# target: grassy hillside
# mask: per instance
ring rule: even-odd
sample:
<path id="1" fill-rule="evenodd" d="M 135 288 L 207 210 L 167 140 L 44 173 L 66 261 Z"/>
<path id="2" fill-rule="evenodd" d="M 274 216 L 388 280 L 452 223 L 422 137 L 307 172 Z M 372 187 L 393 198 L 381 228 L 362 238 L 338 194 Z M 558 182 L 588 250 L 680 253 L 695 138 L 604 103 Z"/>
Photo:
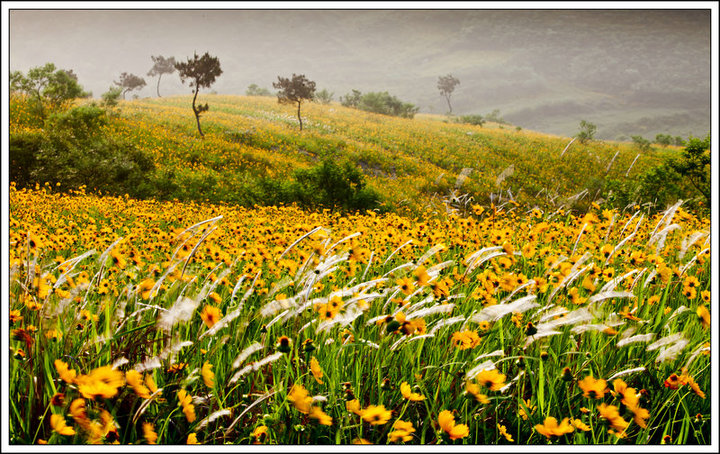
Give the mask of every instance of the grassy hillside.
<path id="1" fill-rule="evenodd" d="M 473 203 L 487 206 L 513 199 L 527 208 L 556 209 L 563 206 L 585 209 L 591 201 L 606 195 L 609 183 L 636 179 L 639 174 L 677 152 L 672 149 L 653 149 L 643 153 L 631 144 L 606 142 L 574 143 L 566 148 L 571 139 L 517 129 L 509 125 L 486 124 L 482 127 L 455 123 L 440 115 L 419 115 L 411 120 L 373 114 L 336 105 L 306 104 L 302 110 L 305 128 L 299 132 L 293 108 L 277 104 L 276 98 L 208 95 L 201 95 L 201 101 L 209 103 L 211 110 L 201 118 L 206 139 L 199 138 L 189 96 L 166 97 L 122 102 L 104 130 L 106 134 L 150 156 L 156 167 L 151 178 L 162 182 L 159 198 L 237 203 L 248 206 L 274 202 L 261 181 L 287 181 L 296 169 L 310 168 L 326 158 L 338 161 L 348 161 L 363 170 L 370 186 L 382 196 L 384 207 L 394 211 L 418 213 L 427 210 L 444 212 L 446 207 L 442 201 L 452 194 L 470 194 Z M 11 134 L 37 131 L 19 103 L 11 104 Z"/>

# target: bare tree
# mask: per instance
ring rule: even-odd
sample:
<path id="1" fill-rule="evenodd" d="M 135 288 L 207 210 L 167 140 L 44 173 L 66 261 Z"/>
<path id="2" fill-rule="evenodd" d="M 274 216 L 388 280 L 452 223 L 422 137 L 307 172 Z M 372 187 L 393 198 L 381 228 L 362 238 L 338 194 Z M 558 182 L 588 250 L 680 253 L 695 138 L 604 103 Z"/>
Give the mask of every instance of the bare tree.
<path id="1" fill-rule="evenodd" d="M 278 83 L 273 83 L 273 87 L 281 90 L 277 94 L 279 103 L 284 104 L 297 104 L 297 114 L 299 122 L 300 130 L 302 130 L 301 105 L 304 101 L 309 101 L 314 100 L 316 83 L 307 79 L 304 75 L 299 75 L 293 74 L 291 79 L 285 78 L 278 76 Z"/>

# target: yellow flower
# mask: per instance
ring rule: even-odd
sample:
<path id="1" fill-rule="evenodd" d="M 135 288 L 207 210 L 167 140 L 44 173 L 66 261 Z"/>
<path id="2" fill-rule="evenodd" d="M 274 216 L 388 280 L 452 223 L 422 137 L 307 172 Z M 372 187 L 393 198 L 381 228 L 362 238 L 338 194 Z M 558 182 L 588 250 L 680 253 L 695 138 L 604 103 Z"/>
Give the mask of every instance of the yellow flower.
<path id="1" fill-rule="evenodd" d="M 425 285 L 429 282 L 430 278 L 425 267 L 421 265 L 416 268 L 413 273 L 414 274 L 417 285 L 421 287 Z"/>
<path id="2" fill-rule="evenodd" d="M 571 424 L 576 428 L 583 431 L 590 431 L 591 429 L 589 426 L 584 423 L 579 419 L 571 419 Z"/>
<path id="3" fill-rule="evenodd" d="M 188 435 L 186 443 L 188 445 L 195 445 L 199 444 L 198 440 L 197 439 L 197 434 L 193 432 Z"/>
<path id="4" fill-rule="evenodd" d="M 399 441 L 407 442 L 413 439 L 412 433 L 416 431 L 411 422 L 398 419 L 393 425 L 393 431 L 388 434 L 388 438 L 391 443 Z"/>
<path id="5" fill-rule="evenodd" d="M 480 393 L 480 386 L 469 381 L 465 383 L 466 388 L 466 392 L 474 396 L 477 401 L 483 404 L 489 404 L 490 402 L 487 395 Z"/>
<path id="6" fill-rule="evenodd" d="M 455 420 L 453 414 L 448 410 L 443 410 L 438 417 L 438 423 L 442 429 L 448 434 L 451 440 L 455 440 L 459 438 L 463 438 L 469 435 L 469 429 L 467 425 L 463 424 L 455 424 Z"/>
<path id="7" fill-rule="evenodd" d="M 328 415 L 319 407 L 313 406 L 310 411 L 309 416 L 312 418 L 317 419 L 321 425 L 325 425 L 329 426 L 332 425 L 332 418 Z"/>
<path id="8" fill-rule="evenodd" d="M 108 399 L 113 397 L 118 393 L 118 389 L 125 384 L 124 374 L 120 371 L 114 369 L 110 366 L 103 366 L 93 370 L 90 374 L 78 376 L 75 381 L 78 385 L 78 389 L 85 398 L 94 399 L 97 397 L 102 397 Z"/>
<path id="9" fill-rule="evenodd" d="M 598 406 L 598 411 L 601 417 L 609 421 L 612 428 L 620 433 L 622 433 L 629 424 L 629 423 L 620 416 L 618 407 L 612 405 L 608 405 L 603 403 Z"/>
<path id="10" fill-rule="evenodd" d="M 700 320 L 702 324 L 703 328 L 708 328 L 710 325 L 710 314 L 708 310 L 704 305 L 699 305 L 696 311 L 697 315 Z"/>
<path id="11" fill-rule="evenodd" d="M 291 389 L 287 397 L 294 405 L 297 410 L 304 414 L 309 414 L 312 401 L 312 397 L 309 396 L 307 390 L 301 385 L 295 383 Z"/>
<path id="12" fill-rule="evenodd" d="M 499 391 L 505 384 L 505 380 L 506 376 L 497 371 L 497 369 L 487 370 L 483 369 L 475 376 L 475 380 L 477 381 L 479 385 L 486 387 L 493 391 Z"/>
<path id="13" fill-rule="evenodd" d="M 586 376 L 584 379 L 579 381 L 578 384 L 584 393 L 584 397 L 589 397 L 597 399 L 602 399 L 604 396 L 604 394 L 607 390 L 607 382 L 603 379 L 597 380 L 591 376 Z"/>
<path id="14" fill-rule="evenodd" d="M 511 434 L 508 433 L 506 428 L 505 426 L 498 423 L 497 426 L 498 429 L 500 434 L 504 436 L 508 442 L 514 442 L 514 439 L 513 439 Z"/>
<path id="15" fill-rule="evenodd" d="M 310 369 L 313 376 L 318 383 L 321 384 L 324 382 L 321 380 L 323 376 L 323 372 L 319 364 L 319 363 L 315 357 L 312 357 L 310 361 Z"/>
<path id="16" fill-rule="evenodd" d="M 180 389 L 177 393 L 178 405 L 182 406 L 184 413 L 188 422 L 192 423 L 196 418 L 194 407 L 192 403 L 192 396 L 189 395 L 185 389 Z"/>
<path id="17" fill-rule="evenodd" d="M 157 440 L 158 436 L 154 429 L 153 425 L 150 423 L 145 422 L 144 424 L 143 422 L 143 430 L 144 438 L 147 440 L 148 444 L 155 444 Z"/>
<path id="18" fill-rule="evenodd" d="M 200 315 L 207 328 L 212 328 L 222 317 L 222 312 L 217 308 L 213 306 L 205 305 Z"/>
<path id="19" fill-rule="evenodd" d="M 453 343 L 458 349 L 462 350 L 474 348 L 480 344 L 481 340 L 476 331 L 466 330 L 461 332 L 460 331 L 453 333 L 452 338 Z"/>
<path id="20" fill-rule="evenodd" d="M 357 414 L 358 416 L 362 416 L 363 412 L 360 405 L 359 401 L 356 399 L 351 399 L 353 400 L 346 401 L 346 409 L 350 412 Z"/>
<path id="21" fill-rule="evenodd" d="M 354 439 L 353 439 L 352 443 L 356 445 L 368 445 L 372 444 L 371 442 L 366 439 L 362 438 L 356 438 Z"/>
<path id="22" fill-rule="evenodd" d="M 384 405 L 374 406 L 376 405 L 370 405 L 363 411 L 361 416 L 363 420 L 364 420 L 372 425 L 382 425 L 387 423 L 391 417 L 391 411 L 385 409 Z"/>
<path id="23" fill-rule="evenodd" d="M 266 441 L 268 434 L 268 429 L 266 425 L 262 425 L 255 428 L 251 435 L 254 439 L 253 444 L 262 444 Z"/>
<path id="24" fill-rule="evenodd" d="M 574 427 L 569 423 L 569 418 L 564 418 L 560 424 L 558 424 L 557 419 L 553 417 L 546 417 L 542 425 L 540 424 L 535 425 L 535 429 L 541 434 L 549 438 L 552 436 L 559 436 L 570 433 L 574 431 Z"/>
<path id="25" fill-rule="evenodd" d="M 411 294 L 414 290 L 414 281 L 408 278 L 402 278 L 397 281 L 398 285 L 401 289 L 403 293 L 407 295 Z"/>
<path id="26" fill-rule="evenodd" d="M 403 382 L 400 387 L 401 392 L 403 397 L 411 401 L 421 401 L 425 399 L 425 396 L 421 395 L 422 394 L 412 392 L 410 386 L 407 382 Z"/>
<path id="27" fill-rule="evenodd" d="M 537 408 L 537 406 L 532 405 L 530 399 L 525 400 L 524 398 L 523 401 L 529 412 L 531 415 Z M 518 413 L 521 417 L 523 420 L 527 420 L 529 416 L 526 412 L 524 408 L 520 406 Z"/>
<path id="28" fill-rule="evenodd" d="M 215 375 L 212 371 L 212 364 L 206 361 L 201 368 L 201 373 L 204 382 L 207 387 L 212 388 L 214 385 L 214 379 Z"/>
<path id="29" fill-rule="evenodd" d="M 61 435 L 71 436 L 75 434 L 75 430 L 71 427 L 66 425 L 65 419 L 62 415 L 52 414 L 51 417 L 51 426 L 54 431 Z"/>
<path id="30" fill-rule="evenodd" d="M 125 377 L 127 382 L 134 390 L 139 397 L 144 398 L 149 398 L 150 394 L 149 390 L 143 383 L 143 378 L 141 373 L 134 369 L 126 372 Z"/>
<path id="31" fill-rule="evenodd" d="M 77 374 L 75 370 L 70 370 L 68 364 L 60 360 L 55 360 L 54 363 L 55 367 L 59 374 L 61 379 L 70 384 L 74 383 Z"/>

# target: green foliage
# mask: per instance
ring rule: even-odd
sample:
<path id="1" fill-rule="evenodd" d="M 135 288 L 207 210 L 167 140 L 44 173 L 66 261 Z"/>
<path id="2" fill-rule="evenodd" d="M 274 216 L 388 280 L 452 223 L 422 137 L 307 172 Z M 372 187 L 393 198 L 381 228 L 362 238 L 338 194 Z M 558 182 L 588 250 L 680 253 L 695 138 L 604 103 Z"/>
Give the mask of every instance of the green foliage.
<path id="1" fill-rule="evenodd" d="M 43 119 L 51 112 L 63 109 L 74 99 L 79 98 L 90 97 L 90 93 L 84 91 L 78 80 L 77 76 L 70 70 L 57 69 L 53 63 L 48 63 L 41 67 L 35 67 L 29 70 L 26 75 L 19 71 L 15 71 L 10 74 L 10 88 L 11 92 L 27 94 L 32 100 L 32 107 L 36 115 Z"/>
<path id="2" fill-rule="evenodd" d="M 57 183 L 65 190 L 78 189 L 83 186 L 116 195 L 128 194 L 135 197 L 142 198 L 150 196 L 153 190 L 149 176 L 154 168 L 154 163 L 147 154 L 130 143 L 106 132 L 108 121 L 106 111 L 94 104 L 74 108 L 67 111 L 54 114 L 48 118 L 46 127 L 42 132 L 11 134 L 10 145 L 10 154 L 13 167 L 12 179 L 20 188 L 34 184 Z"/>
<path id="3" fill-rule="evenodd" d="M 710 208 L 711 196 L 711 189 L 710 185 L 711 181 L 710 162 L 710 136 L 708 135 L 705 139 L 689 138 L 686 146 L 682 154 L 681 159 L 670 161 L 669 167 L 679 174 L 693 186 L 705 199 L 707 208 Z"/>
<path id="4" fill-rule="evenodd" d="M 649 140 L 642 137 L 643 136 L 637 135 L 633 135 L 635 136 L 631 136 L 631 138 L 633 142 L 641 152 L 646 152 L 650 150 L 651 146 L 651 144 Z"/>
<path id="5" fill-rule="evenodd" d="M 257 188 L 257 192 L 266 204 L 295 203 L 305 208 L 316 209 L 326 208 L 346 212 L 364 211 L 379 208 L 380 198 L 376 192 L 367 186 L 363 173 L 349 161 L 340 166 L 329 158 L 316 166 L 308 169 L 300 169 L 295 171 L 292 181 L 281 181 L 265 178 L 260 181 Z"/>
<path id="6" fill-rule="evenodd" d="M 353 107 L 366 111 L 386 115 L 412 119 L 419 109 L 412 104 L 403 102 L 396 97 L 391 95 L 387 92 L 372 92 L 364 94 L 357 90 L 353 90 L 351 94 L 346 95 L 345 99 L 341 99 L 342 106 Z"/>
<path id="7" fill-rule="evenodd" d="M 654 142 L 664 147 L 666 147 L 673 143 L 673 138 L 671 135 L 667 134 L 657 134 Z"/>
<path id="8" fill-rule="evenodd" d="M 478 126 L 482 126 L 486 121 L 482 115 L 476 114 L 471 114 L 469 115 L 464 115 L 459 117 L 456 121 L 459 123 L 469 124 Z"/>
<path id="9" fill-rule="evenodd" d="M 333 99 L 334 94 L 333 92 L 329 92 L 327 89 L 323 89 L 315 94 L 315 100 L 320 103 L 326 105 L 331 103 Z"/>
<path id="10" fill-rule="evenodd" d="M 357 108 L 359 104 L 362 97 L 362 92 L 353 88 L 352 92 L 347 94 L 343 98 L 341 95 L 340 100 L 342 106 L 348 107 L 352 107 Z"/>
<path id="11" fill-rule="evenodd" d="M 102 103 L 105 107 L 110 108 L 117 106 L 121 95 L 122 95 L 123 91 L 122 87 L 116 86 L 118 87 L 110 87 L 107 92 L 106 92 L 101 95 Z"/>
<path id="12" fill-rule="evenodd" d="M 245 93 L 248 96 L 273 96 L 269 89 L 262 87 L 257 86 L 259 85 L 252 83 L 254 84 L 249 85 Z"/>
<path id="13" fill-rule="evenodd" d="M 581 120 L 579 128 L 580 128 L 579 133 L 575 136 L 579 141 L 581 143 L 586 143 L 589 141 L 593 140 L 595 134 L 597 130 L 597 126 L 596 125 L 585 120 Z"/>
<path id="14" fill-rule="evenodd" d="M 488 121 L 497 123 L 502 124 L 508 124 L 506 120 L 500 116 L 500 111 L 499 109 L 495 109 L 490 113 L 485 115 L 485 120 Z"/>

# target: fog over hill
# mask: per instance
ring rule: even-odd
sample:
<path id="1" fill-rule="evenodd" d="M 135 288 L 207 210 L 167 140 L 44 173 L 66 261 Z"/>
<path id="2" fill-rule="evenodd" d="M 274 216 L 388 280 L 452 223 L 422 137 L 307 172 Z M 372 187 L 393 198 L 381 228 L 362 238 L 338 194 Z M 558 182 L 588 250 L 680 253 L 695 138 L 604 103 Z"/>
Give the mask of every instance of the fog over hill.
<path id="1" fill-rule="evenodd" d="M 9 12 L 9 69 L 24 71 L 51 61 L 61 68 L 74 70 L 81 84 L 97 98 L 125 71 L 144 77 L 148 85 L 137 93 L 140 97 L 155 96 L 157 79 L 146 75 L 152 66 L 151 55 L 173 56 L 179 61 L 207 51 L 219 58 L 224 72 L 211 89 L 223 94 L 243 94 L 251 83 L 271 90 L 276 77 L 303 74 L 334 94 L 335 100 L 353 90 L 387 92 L 420 107 L 420 112 L 447 113 L 447 104 L 436 87 L 439 76 L 451 74 L 461 82 L 452 95 L 453 114 L 484 114 L 497 109 L 506 120 L 523 128 L 564 135 L 577 134 L 580 119 L 598 124 L 598 138 L 617 139 L 639 134 L 651 139 L 658 133 L 704 136 L 710 129 L 711 31 L 710 10 L 144 10 L 67 10 L 61 11 L 13 10 Z M 163 76 L 160 87 L 161 95 L 190 94 L 190 88 L 181 84 L 177 74 Z"/>

